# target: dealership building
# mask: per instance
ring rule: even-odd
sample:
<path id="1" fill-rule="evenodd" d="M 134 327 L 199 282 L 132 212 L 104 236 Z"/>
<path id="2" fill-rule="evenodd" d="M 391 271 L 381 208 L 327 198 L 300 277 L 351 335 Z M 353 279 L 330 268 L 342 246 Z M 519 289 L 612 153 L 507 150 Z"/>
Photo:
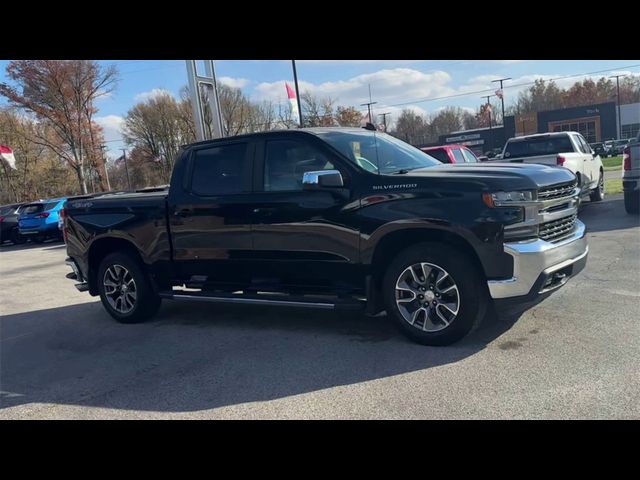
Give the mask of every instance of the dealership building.
<path id="1" fill-rule="evenodd" d="M 509 138 L 538 133 L 569 131 L 576 131 L 582 134 L 589 144 L 617 138 L 635 138 L 640 130 L 640 103 L 622 105 L 620 109 L 620 127 L 618 127 L 618 110 L 615 102 L 609 102 L 600 104 L 560 109 L 505 117 L 504 125 L 470 130 L 452 132 L 448 134 L 440 136 L 438 142 L 423 146 L 430 146 L 450 144 L 463 144 L 479 155 L 494 149 L 501 148 Z"/>

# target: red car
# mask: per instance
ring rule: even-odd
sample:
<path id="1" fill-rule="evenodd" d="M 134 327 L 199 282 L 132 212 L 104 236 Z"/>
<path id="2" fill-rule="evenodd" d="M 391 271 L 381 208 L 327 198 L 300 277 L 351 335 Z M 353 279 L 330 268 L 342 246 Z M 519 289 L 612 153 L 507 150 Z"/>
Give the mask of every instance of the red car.
<path id="1" fill-rule="evenodd" d="M 443 146 L 427 147 L 421 148 L 421 150 L 443 163 L 477 163 L 480 161 L 472 151 L 463 145 L 452 144 Z"/>

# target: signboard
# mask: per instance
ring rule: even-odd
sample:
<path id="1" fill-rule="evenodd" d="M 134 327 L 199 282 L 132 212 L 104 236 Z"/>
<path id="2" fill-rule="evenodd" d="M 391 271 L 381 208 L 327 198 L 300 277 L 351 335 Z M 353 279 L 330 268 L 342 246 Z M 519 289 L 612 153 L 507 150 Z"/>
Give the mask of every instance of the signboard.
<path id="1" fill-rule="evenodd" d="M 458 142 L 468 140 L 477 139 L 481 138 L 481 134 L 467 134 L 465 135 L 460 135 L 452 137 L 448 137 L 444 140 L 448 143 Z"/>

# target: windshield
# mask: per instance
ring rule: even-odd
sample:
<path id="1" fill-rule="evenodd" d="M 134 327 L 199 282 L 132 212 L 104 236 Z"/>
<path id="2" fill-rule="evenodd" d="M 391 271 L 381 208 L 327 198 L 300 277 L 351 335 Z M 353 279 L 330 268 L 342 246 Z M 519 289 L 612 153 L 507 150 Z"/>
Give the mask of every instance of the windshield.
<path id="1" fill-rule="evenodd" d="M 415 147 L 384 133 L 364 130 L 360 132 L 328 131 L 315 132 L 319 137 L 330 144 L 344 155 L 353 163 L 363 169 L 373 173 L 386 174 L 426 167 L 441 165 L 440 162 Z"/>
<path id="2" fill-rule="evenodd" d="M 555 155 L 561 153 L 569 153 L 575 151 L 568 135 L 563 136 L 559 136 L 539 137 L 522 140 L 509 141 L 505 149 L 504 158 L 517 157 L 526 157 L 542 155 Z"/>

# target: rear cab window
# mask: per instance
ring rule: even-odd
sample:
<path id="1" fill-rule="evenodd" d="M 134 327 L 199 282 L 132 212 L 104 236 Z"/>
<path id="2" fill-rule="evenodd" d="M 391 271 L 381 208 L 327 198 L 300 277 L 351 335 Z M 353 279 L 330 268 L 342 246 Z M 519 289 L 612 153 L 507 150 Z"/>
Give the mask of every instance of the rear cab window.
<path id="1" fill-rule="evenodd" d="M 505 147 L 504 158 L 527 157 L 547 155 L 556 155 L 562 153 L 570 153 L 575 151 L 569 135 L 557 135 L 551 136 L 534 137 L 522 140 L 520 139 L 510 140 Z"/>
<path id="2" fill-rule="evenodd" d="M 431 149 L 433 150 L 428 150 L 424 152 L 428 154 L 443 163 L 451 163 L 447 152 L 445 149 Z"/>
<path id="3" fill-rule="evenodd" d="M 466 149 L 462 149 L 462 152 L 465 158 L 468 163 L 478 163 L 477 157 L 471 151 Z"/>
<path id="4" fill-rule="evenodd" d="M 250 190 L 250 159 L 248 155 L 248 142 L 238 142 L 194 150 L 192 162 L 191 191 L 195 194 L 201 196 L 211 196 L 243 193 Z"/>

